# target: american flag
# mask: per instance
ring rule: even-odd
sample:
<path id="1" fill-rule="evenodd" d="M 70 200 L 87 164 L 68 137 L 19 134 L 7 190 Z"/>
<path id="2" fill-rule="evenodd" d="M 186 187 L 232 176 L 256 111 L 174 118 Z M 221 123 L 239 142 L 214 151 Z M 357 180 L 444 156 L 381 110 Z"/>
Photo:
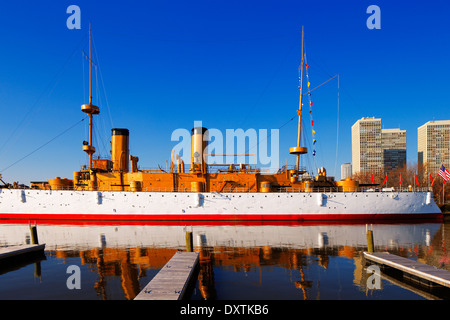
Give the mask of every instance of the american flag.
<path id="1" fill-rule="evenodd" d="M 444 179 L 444 183 L 445 182 L 450 179 L 450 173 L 444 166 L 443 164 L 438 174 Z"/>

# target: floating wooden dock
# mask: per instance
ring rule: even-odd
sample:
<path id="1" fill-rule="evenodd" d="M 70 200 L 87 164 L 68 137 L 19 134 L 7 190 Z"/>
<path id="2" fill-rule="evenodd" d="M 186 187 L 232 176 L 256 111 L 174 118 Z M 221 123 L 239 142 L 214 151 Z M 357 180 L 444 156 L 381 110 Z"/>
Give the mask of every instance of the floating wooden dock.
<path id="1" fill-rule="evenodd" d="M 0 263 L 1 263 L 10 259 L 13 259 L 24 258 L 27 256 L 39 254 L 43 254 L 44 248 L 45 248 L 45 244 L 29 244 L 27 245 L 23 245 L 11 246 L 0 248 Z"/>
<path id="2" fill-rule="evenodd" d="M 199 260 L 199 256 L 197 252 L 177 252 L 169 261 L 147 285 L 133 300 L 182 300 Z"/>
<path id="3" fill-rule="evenodd" d="M 377 264 L 395 269 L 402 272 L 407 275 L 408 275 L 409 279 L 418 281 L 429 286 L 435 284 L 444 287 L 450 288 L 450 271 L 449 271 L 415 261 L 386 252 L 380 252 L 372 253 L 364 252 L 365 258 Z"/>

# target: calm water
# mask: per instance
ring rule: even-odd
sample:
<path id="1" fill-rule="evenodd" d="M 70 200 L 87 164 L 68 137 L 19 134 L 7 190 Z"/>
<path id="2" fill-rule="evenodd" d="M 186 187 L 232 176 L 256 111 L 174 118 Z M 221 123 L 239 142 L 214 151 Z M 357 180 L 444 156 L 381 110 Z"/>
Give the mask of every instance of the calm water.
<path id="1" fill-rule="evenodd" d="M 434 298 L 426 293 L 383 276 L 381 288 L 370 290 L 366 286 L 368 276 L 361 253 L 367 249 L 366 224 L 232 225 L 128 225 L 124 224 L 108 225 L 81 224 L 77 225 L 52 224 L 37 221 L 39 242 L 46 244 L 45 259 L 8 269 L 0 269 L 0 300 L 14 299 L 115 300 L 133 299 L 176 252 L 186 250 L 185 230 L 193 232 L 194 251 L 200 251 L 200 267 L 197 282 L 192 294 L 191 300 L 360 300 L 396 300 L 418 300 Z M 450 256 L 448 252 L 450 240 L 450 223 L 423 222 L 419 223 L 385 224 L 372 224 L 374 236 L 375 250 L 386 250 L 392 253 L 450 270 Z M 0 246 L 30 243 L 30 235 L 28 223 L 0 221 Z M 80 289 L 69 289 L 66 282 L 73 273 L 68 273 L 68 268 L 75 265 L 80 268 Z"/>

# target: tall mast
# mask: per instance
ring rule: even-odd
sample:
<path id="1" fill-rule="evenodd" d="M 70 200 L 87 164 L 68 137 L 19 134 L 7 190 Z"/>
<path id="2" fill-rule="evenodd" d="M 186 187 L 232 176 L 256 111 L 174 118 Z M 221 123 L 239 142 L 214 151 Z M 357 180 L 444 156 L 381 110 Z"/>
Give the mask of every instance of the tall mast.
<path id="1" fill-rule="evenodd" d="M 301 139 L 301 131 L 302 109 L 302 104 L 303 92 L 302 94 L 303 86 L 303 76 L 304 54 L 304 29 L 302 25 L 302 43 L 301 56 L 300 75 L 299 92 L 300 90 L 299 102 L 299 106 L 297 111 L 298 117 L 299 115 L 298 123 L 297 146 L 289 149 L 290 154 L 296 154 L 296 169 L 297 177 L 305 171 L 301 170 L 299 166 L 300 159 L 300 155 L 307 153 L 307 147 L 300 147 Z"/>
<path id="2" fill-rule="evenodd" d="M 89 104 L 92 104 L 92 72 L 91 47 L 91 23 L 89 23 L 89 62 L 90 60 L 89 67 L 89 85 L 90 91 L 89 100 Z"/>
<path id="3" fill-rule="evenodd" d="M 80 107 L 82 111 L 88 114 L 89 120 L 89 140 L 87 145 L 83 142 L 83 149 L 89 156 L 89 170 L 91 170 L 93 166 L 93 153 L 95 153 L 95 148 L 93 145 L 93 133 L 92 135 L 93 127 L 93 114 L 99 114 L 99 107 L 92 104 L 92 66 L 93 62 L 91 56 L 91 25 L 89 22 L 89 54 L 88 58 L 89 62 L 89 86 L 90 90 L 89 95 L 89 104 L 85 104 Z"/>
<path id="4" fill-rule="evenodd" d="M 298 123 L 297 147 L 300 147 L 301 139 L 301 130 L 302 110 L 302 100 L 303 96 L 302 92 L 303 88 L 303 75 L 304 55 L 304 29 L 302 25 L 302 45 L 301 56 L 300 77 L 300 87 L 298 115 L 299 116 Z M 299 168 L 299 162 L 300 154 L 297 153 L 296 160 L 296 169 L 298 172 Z"/>

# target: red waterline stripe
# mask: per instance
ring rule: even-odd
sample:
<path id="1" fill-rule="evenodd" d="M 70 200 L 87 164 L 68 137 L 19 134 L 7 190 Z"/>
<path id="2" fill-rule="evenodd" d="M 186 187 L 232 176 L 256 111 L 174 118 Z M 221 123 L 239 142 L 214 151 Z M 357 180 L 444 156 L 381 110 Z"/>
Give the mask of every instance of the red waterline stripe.
<path id="1" fill-rule="evenodd" d="M 286 221 L 325 220 L 391 220 L 414 219 L 429 219 L 442 218 L 442 213 L 414 214 L 407 213 L 403 214 L 40 214 L 30 214 L 24 213 L 18 214 L 4 213 L 0 213 L 0 219 L 27 219 L 50 220 L 114 220 L 135 221 L 139 220 L 166 221 L 259 221 Z"/>

